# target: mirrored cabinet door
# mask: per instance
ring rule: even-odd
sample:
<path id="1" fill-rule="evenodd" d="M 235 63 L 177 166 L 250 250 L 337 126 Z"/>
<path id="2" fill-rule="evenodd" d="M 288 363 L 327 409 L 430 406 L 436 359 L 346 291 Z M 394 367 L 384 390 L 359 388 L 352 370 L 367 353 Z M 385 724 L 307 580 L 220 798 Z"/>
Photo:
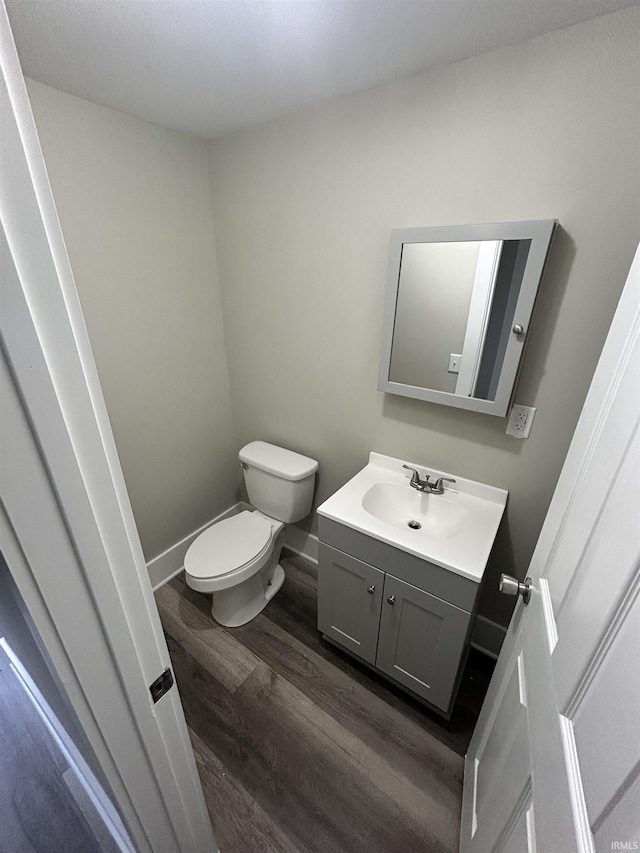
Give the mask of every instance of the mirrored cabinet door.
<path id="1" fill-rule="evenodd" d="M 507 413 L 537 291 L 556 220 L 397 230 L 392 232 L 378 388 L 383 391 L 502 416 Z"/>

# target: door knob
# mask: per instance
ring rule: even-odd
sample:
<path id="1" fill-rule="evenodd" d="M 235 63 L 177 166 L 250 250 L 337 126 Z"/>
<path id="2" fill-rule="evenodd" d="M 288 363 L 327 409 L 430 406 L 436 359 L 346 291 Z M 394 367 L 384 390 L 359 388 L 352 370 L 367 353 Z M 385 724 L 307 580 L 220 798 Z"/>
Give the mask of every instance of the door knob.
<path id="1" fill-rule="evenodd" d="M 370 585 L 367 589 L 367 591 L 368 593 L 373 595 L 375 591 L 375 585 Z"/>
<path id="2" fill-rule="evenodd" d="M 395 603 L 395 595 L 391 595 L 387 600 L 390 605 L 394 605 Z"/>
<path id="3" fill-rule="evenodd" d="M 518 324 L 517 324 L 515 325 L 514 325 L 512 330 L 515 335 L 520 335 L 522 334 L 524 330 L 522 325 Z"/>
<path id="4" fill-rule="evenodd" d="M 516 596 L 521 595 L 526 606 L 531 596 L 532 583 L 531 578 L 527 577 L 522 584 L 516 578 L 503 573 L 500 578 L 499 587 L 499 591 L 506 595 Z"/>

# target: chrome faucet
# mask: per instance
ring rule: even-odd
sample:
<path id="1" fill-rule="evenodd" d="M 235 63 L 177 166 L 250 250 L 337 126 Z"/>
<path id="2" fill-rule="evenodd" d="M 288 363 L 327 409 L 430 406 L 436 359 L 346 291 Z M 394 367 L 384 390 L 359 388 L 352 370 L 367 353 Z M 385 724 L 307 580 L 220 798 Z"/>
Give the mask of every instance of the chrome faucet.
<path id="1" fill-rule="evenodd" d="M 425 492 L 437 495 L 442 495 L 445 490 L 443 484 L 445 482 L 455 483 L 457 481 L 453 478 L 441 477 L 437 478 L 434 484 L 430 480 L 430 475 L 427 475 L 425 479 L 421 479 L 417 470 L 411 466 L 404 464 L 404 468 L 412 471 L 412 474 L 409 485 L 417 490 L 421 492 Z"/>

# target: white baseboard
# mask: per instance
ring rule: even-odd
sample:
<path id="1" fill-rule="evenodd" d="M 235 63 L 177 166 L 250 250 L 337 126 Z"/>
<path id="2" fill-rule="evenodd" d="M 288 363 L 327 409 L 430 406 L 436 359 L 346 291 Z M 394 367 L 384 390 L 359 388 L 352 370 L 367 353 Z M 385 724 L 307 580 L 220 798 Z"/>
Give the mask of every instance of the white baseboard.
<path id="1" fill-rule="evenodd" d="M 225 511 L 198 529 L 194 531 L 159 555 L 148 562 L 147 567 L 152 587 L 154 592 L 182 571 L 184 567 L 184 558 L 188 549 L 194 540 L 214 523 L 238 513 L 246 506 L 239 502 Z"/>
<path id="2" fill-rule="evenodd" d="M 498 657 L 503 642 L 506 634 L 506 628 L 482 616 L 477 616 L 474 625 L 471 638 L 471 645 L 478 650 L 495 659 Z"/>
<path id="3" fill-rule="evenodd" d="M 285 541 L 285 547 L 297 554 L 298 554 L 317 566 L 318 560 L 318 539 L 315 535 L 308 533 L 293 525 L 287 525 Z"/>

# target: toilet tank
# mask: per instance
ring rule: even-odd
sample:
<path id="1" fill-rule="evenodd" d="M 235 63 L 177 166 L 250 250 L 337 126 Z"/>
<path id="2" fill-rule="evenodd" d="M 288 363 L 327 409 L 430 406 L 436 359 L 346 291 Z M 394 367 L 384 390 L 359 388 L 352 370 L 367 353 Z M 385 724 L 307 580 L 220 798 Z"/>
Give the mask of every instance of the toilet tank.
<path id="1" fill-rule="evenodd" d="M 302 455 L 263 441 L 254 441 L 243 447 L 239 454 L 239 458 L 242 465 L 249 499 L 252 506 L 273 518 L 288 523 L 299 521 L 310 513 L 312 504 L 315 482 L 315 473 L 318 467 L 317 461 Z"/>

